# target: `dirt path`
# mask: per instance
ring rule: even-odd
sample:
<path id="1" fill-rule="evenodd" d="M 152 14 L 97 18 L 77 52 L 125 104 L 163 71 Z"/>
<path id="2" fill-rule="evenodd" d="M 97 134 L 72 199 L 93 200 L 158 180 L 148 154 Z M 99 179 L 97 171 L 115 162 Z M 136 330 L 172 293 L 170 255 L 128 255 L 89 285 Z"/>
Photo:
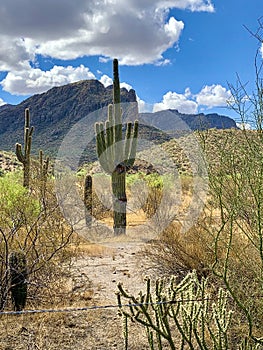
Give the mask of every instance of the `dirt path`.
<path id="1" fill-rule="evenodd" d="M 98 256 L 85 256 L 76 260 L 73 265 L 72 269 L 72 273 L 75 277 L 75 286 L 72 288 L 83 288 L 87 287 L 87 281 L 89 281 L 88 285 L 93 291 L 93 299 L 95 303 L 100 305 L 113 304 L 117 304 L 116 292 L 118 283 L 122 283 L 126 290 L 134 294 L 136 294 L 144 288 L 144 275 L 142 272 L 143 263 L 138 257 L 138 253 L 144 245 L 141 243 L 114 242 L 103 245 L 106 249 Z"/>

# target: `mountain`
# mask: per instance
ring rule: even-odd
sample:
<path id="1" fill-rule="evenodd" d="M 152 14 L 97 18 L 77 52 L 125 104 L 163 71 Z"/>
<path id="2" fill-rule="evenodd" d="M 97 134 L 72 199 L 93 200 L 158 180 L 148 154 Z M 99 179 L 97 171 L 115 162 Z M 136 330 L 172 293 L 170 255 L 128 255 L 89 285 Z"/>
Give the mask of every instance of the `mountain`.
<path id="1" fill-rule="evenodd" d="M 198 114 L 183 114 L 174 109 L 170 109 L 151 113 L 141 113 L 141 119 L 148 125 L 150 125 L 160 129 L 166 132 L 174 134 L 180 134 L 189 131 L 204 130 L 213 128 L 218 129 L 229 129 L 233 128 L 237 129 L 237 126 L 234 120 L 229 117 L 221 115 L 215 114 L 208 114 L 206 115 L 202 113 Z"/>
<path id="2" fill-rule="evenodd" d="M 96 80 L 86 80 L 57 87 L 55 87 L 44 93 L 35 95 L 29 98 L 17 105 L 5 105 L 0 107 L 0 150 L 14 151 L 16 142 L 23 143 L 24 108 L 30 108 L 31 124 L 35 128 L 33 136 L 33 151 L 35 152 L 40 148 L 51 155 L 55 155 L 62 141 L 69 132 L 77 125 L 81 128 L 81 121 L 86 118 L 86 124 L 80 132 L 84 134 L 86 129 L 93 133 L 95 121 L 107 119 L 107 105 L 112 102 L 112 86 L 105 88 L 103 84 Z M 170 139 L 169 132 L 176 130 L 212 128 L 236 128 L 236 124 L 231 118 L 214 114 L 206 115 L 202 114 L 194 115 L 181 114 L 175 110 L 168 110 L 154 113 L 142 113 L 139 118 L 145 125 L 141 125 L 139 129 L 140 137 L 153 140 L 156 142 L 163 142 Z M 136 95 L 134 90 L 128 90 L 122 87 L 121 92 L 121 101 L 126 105 L 136 105 Z M 95 152 L 95 140 L 89 140 L 90 151 L 89 160 L 93 160 L 96 157 Z M 127 120 L 132 115 L 134 110 L 123 111 Z M 103 119 L 100 115 L 96 114 L 98 109 L 103 112 Z"/>
<path id="3" fill-rule="evenodd" d="M 29 98 L 17 105 L 4 105 L 0 107 L 0 149 L 5 150 L 14 150 L 16 142 L 23 142 L 24 112 L 25 108 L 30 108 L 31 124 L 35 128 L 33 136 L 33 150 L 41 148 L 54 154 L 64 137 L 73 125 L 74 125 L 80 120 L 94 111 L 107 105 L 112 102 L 112 86 L 105 88 L 103 84 L 96 80 L 85 80 L 75 83 L 69 84 L 59 87 L 55 87 L 44 93 L 35 95 Z M 136 95 L 134 90 L 128 91 L 122 87 L 121 92 L 121 102 L 136 102 Z M 90 126 L 93 130 L 94 125 Z"/>

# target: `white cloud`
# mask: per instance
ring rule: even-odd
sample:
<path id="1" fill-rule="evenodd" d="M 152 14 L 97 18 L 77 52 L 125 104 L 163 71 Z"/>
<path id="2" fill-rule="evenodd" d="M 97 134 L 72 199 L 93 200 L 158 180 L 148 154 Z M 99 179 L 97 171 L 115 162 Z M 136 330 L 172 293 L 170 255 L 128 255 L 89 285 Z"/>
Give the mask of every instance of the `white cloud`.
<path id="1" fill-rule="evenodd" d="M 4 80 L 2 80 L 1 84 L 4 90 L 13 94 L 23 95 L 27 95 L 35 93 L 40 93 L 45 91 L 55 86 L 63 85 L 81 80 L 88 79 L 94 79 L 95 77 L 93 73 L 87 68 L 81 65 L 75 68 L 71 66 L 64 67 L 62 66 L 54 66 L 51 70 L 47 71 L 43 71 L 37 68 L 33 68 L 26 70 L 18 72 L 9 72 Z"/>
<path id="2" fill-rule="evenodd" d="M 185 94 L 177 94 L 179 93 L 168 91 L 163 97 L 163 98 L 162 102 L 154 104 L 153 111 L 154 112 L 167 109 L 175 109 L 179 111 L 181 113 L 192 114 L 197 113 L 198 105 L 195 101 L 189 99 L 189 95 L 190 89 L 186 89 Z"/>
<path id="3" fill-rule="evenodd" d="M 212 12 L 213 6 L 209 0 L 90 0 L 78 0 L 77 4 L 71 0 L 31 0 L 21 0 L 17 1 L 1 0 L 0 5 L 0 45 L 5 48 L 0 55 L 0 69 L 5 71 L 25 69 L 37 54 L 59 59 L 73 59 L 87 55 L 99 55 L 106 59 L 115 57 L 119 58 L 120 64 L 136 65 L 147 63 L 167 64 L 167 60 L 164 59 L 163 54 L 168 48 L 174 47 L 177 43 L 185 24 L 173 17 L 169 17 L 169 10 L 176 8 Z"/>
<path id="4" fill-rule="evenodd" d="M 38 55 L 56 59 L 69 60 L 78 58 L 88 55 L 99 55 L 102 63 L 117 57 L 120 64 L 137 65 L 148 63 L 159 65 L 165 65 L 171 62 L 163 56 L 165 50 L 178 46 L 179 39 L 184 27 L 184 23 L 169 15 L 171 9 L 187 9 L 193 11 L 202 11 L 213 12 L 213 6 L 210 0 L 93 0 L 78 0 L 77 4 L 71 0 L 25 0 L 14 1 L 6 0 L 1 0 L 0 7 L 0 71 L 7 72 L 7 76 L 1 83 L 4 89 L 10 93 L 24 95 L 45 91 L 53 86 L 65 84 L 81 79 L 95 78 L 88 69 L 81 66 L 76 68 L 55 66 L 48 71 L 41 71 L 38 67 Z"/>
<path id="5" fill-rule="evenodd" d="M 171 109 L 177 109 L 181 113 L 193 114 L 198 112 L 198 110 L 201 106 L 209 109 L 215 107 L 225 107 L 227 104 L 227 100 L 231 100 L 231 92 L 224 87 L 218 84 L 214 84 L 210 86 L 205 86 L 198 94 L 194 95 L 191 92 L 189 87 L 185 89 L 184 94 L 179 94 L 175 92 L 170 91 L 166 93 L 163 97 L 162 102 L 154 104 L 153 111 L 155 112 L 160 110 Z"/>
<path id="6" fill-rule="evenodd" d="M 1 97 L 0 99 L 0 106 L 2 106 L 6 104 L 6 103 Z"/>
<path id="7" fill-rule="evenodd" d="M 113 82 L 112 78 L 106 75 L 102 75 L 101 79 L 100 77 L 100 82 L 106 87 L 112 85 L 113 83 Z"/>
<path id="8" fill-rule="evenodd" d="M 242 122 L 243 123 L 236 123 L 237 127 L 241 129 L 242 130 L 252 130 L 252 128 L 251 124 Z"/>
<path id="9" fill-rule="evenodd" d="M 1 46 L 0 55 L 0 71 L 19 70 L 30 69 L 30 62 L 35 56 L 30 52 L 30 48 L 26 44 L 25 40 L 18 38 L 10 38 L 6 36 L 0 34 L 0 48 Z"/>
<path id="10" fill-rule="evenodd" d="M 200 0 L 167 0 L 165 1 L 160 1 L 160 6 L 170 8 L 172 7 L 180 9 L 188 9 L 192 11 L 199 11 L 214 12 L 215 10 L 213 5 L 211 1 L 209 0 L 204 0 L 206 1 Z"/>
<path id="11" fill-rule="evenodd" d="M 100 77 L 100 82 L 106 87 L 112 85 L 113 83 L 113 82 L 112 78 L 106 75 L 102 75 L 101 79 Z M 120 87 L 122 88 L 126 88 L 129 92 L 129 90 L 133 88 L 132 87 L 131 85 L 125 82 L 120 82 Z"/>
<path id="12" fill-rule="evenodd" d="M 220 85 L 216 85 L 214 84 L 210 86 L 205 86 L 196 96 L 196 100 L 198 104 L 199 105 L 203 105 L 209 107 L 209 108 L 222 106 L 222 107 L 227 105 L 227 100 L 231 99 L 231 94 L 230 90 L 228 90 Z"/>
<path id="13" fill-rule="evenodd" d="M 262 42 L 260 50 L 262 57 L 263 59 L 263 44 Z"/>

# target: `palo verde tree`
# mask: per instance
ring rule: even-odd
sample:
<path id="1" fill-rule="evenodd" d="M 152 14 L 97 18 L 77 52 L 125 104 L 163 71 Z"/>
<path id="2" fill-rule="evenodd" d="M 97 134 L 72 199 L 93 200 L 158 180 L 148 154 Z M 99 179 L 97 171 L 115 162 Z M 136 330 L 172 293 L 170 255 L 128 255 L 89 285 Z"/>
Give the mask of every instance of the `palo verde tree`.
<path id="1" fill-rule="evenodd" d="M 108 105 L 108 118 L 105 124 L 101 122 L 96 123 L 95 127 L 97 148 L 97 152 L 100 163 L 105 172 L 111 175 L 111 179 L 113 200 L 114 232 L 115 235 L 126 234 L 126 210 L 127 206 L 126 185 L 126 170 L 134 164 L 137 146 L 138 130 L 138 121 L 133 122 L 128 122 L 126 126 L 126 136 L 123 135 L 122 110 L 120 102 L 120 88 L 118 66 L 118 59 L 113 59 L 113 104 Z"/>
<path id="2" fill-rule="evenodd" d="M 25 110 L 25 115 L 24 136 L 24 153 L 22 150 L 22 145 L 18 143 L 16 145 L 16 155 L 18 159 L 23 165 L 23 172 L 24 176 L 23 181 L 23 186 L 27 188 L 29 188 L 30 176 L 30 156 L 31 152 L 32 136 L 34 129 L 32 126 L 30 128 L 30 115 L 29 110 L 27 107 Z"/>

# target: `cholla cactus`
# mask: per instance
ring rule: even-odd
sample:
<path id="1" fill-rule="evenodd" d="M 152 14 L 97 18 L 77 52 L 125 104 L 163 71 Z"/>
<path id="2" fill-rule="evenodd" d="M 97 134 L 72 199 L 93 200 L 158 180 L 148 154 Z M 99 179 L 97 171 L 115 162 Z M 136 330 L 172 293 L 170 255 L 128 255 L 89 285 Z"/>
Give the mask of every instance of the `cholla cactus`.
<path id="1" fill-rule="evenodd" d="M 133 122 L 128 122 L 126 126 L 126 135 L 123 137 L 122 111 L 120 103 L 120 88 L 118 68 L 118 60 L 114 58 L 113 65 L 113 73 L 114 77 L 113 82 L 113 104 L 109 105 L 108 110 L 108 119 L 105 123 L 96 123 L 95 127 L 97 147 L 97 152 L 100 163 L 105 172 L 111 175 L 112 183 L 113 204 L 114 224 L 114 231 L 115 235 L 124 234 L 126 233 L 126 208 L 127 204 L 126 189 L 126 170 L 134 164 L 137 146 L 138 130 L 138 121 Z"/>
<path id="2" fill-rule="evenodd" d="M 9 257 L 9 265 L 10 281 L 11 287 L 10 287 L 13 305 L 15 311 L 20 311 L 24 309 L 26 303 L 27 293 L 27 268 L 26 257 L 23 252 L 12 252 Z"/>
<path id="3" fill-rule="evenodd" d="M 232 348 L 229 342 L 229 329 L 231 320 L 232 312 L 227 306 L 228 294 L 220 289 L 217 295 L 212 298 L 208 291 L 207 279 L 199 280 L 195 271 L 186 276 L 180 283 L 176 284 L 176 278 L 164 279 L 157 280 L 153 291 L 152 282 L 148 277 L 146 280 L 146 294 L 140 293 L 138 297 L 132 295 L 125 291 L 121 284 L 118 285 L 118 300 L 119 310 L 124 319 L 130 319 L 141 324 L 145 328 L 148 338 L 150 349 L 155 349 L 156 344 L 158 349 L 162 349 L 164 344 L 168 342 L 170 349 L 202 349 L 206 350 L 210 349 L 225 350 Z M 124 332 L 126 348 L 128 348 L 128 330 L 127 326 Z M 122 306 L 122 304 L 127 305 L 131 306 Z"/>
<path id="4" fill-rule="evenodd" d="M 29 108 L 25 109 L 25 115 L 24 136 L 24 151 L 22 151 L 22 145 L 18 143 L 16 143 L 16 155 L 18 159 L 23 165 L 23 175 L 24 173 L 23 185 L 24 187 L 29 188 L 30 178 L 30 156 L 31 152 L 32 136 L 34 129 L 32 126 L 30 128 L 30 117 Z"/>

